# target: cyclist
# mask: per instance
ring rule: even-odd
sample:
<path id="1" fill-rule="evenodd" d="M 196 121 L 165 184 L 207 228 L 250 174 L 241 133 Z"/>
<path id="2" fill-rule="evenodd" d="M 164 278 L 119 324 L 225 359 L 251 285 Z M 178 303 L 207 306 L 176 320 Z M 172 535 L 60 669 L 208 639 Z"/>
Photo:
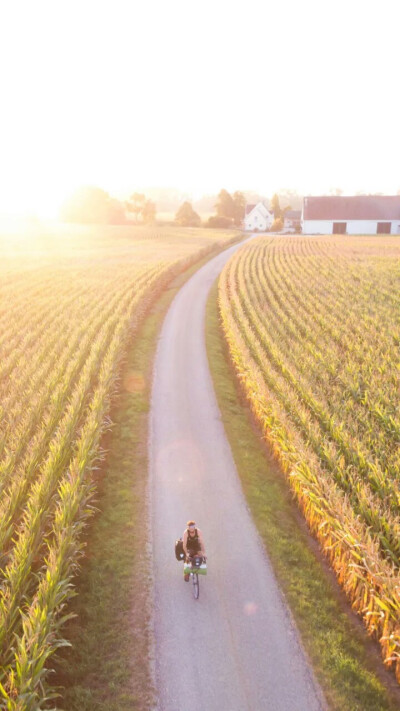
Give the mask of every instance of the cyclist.
<path id="1" fill-rule="evenodd" d="M 187 527 L 183 534 L 183 547 L 186 561 L 193 556 L 200 555 L 205 559 L 205 548 L 202 533 L 199 528 L 196 527 L 196 522 L 190 519 L 187 523 Z M 189 574 L 184 574 L 184 579 L 187 583 L 189 580 Z"/>

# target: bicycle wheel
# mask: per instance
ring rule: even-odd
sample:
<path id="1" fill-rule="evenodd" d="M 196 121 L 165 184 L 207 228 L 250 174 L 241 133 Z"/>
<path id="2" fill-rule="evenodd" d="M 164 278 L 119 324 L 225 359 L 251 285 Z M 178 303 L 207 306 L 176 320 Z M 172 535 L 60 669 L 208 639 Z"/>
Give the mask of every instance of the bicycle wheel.
<path id="1" fill-rule="evenodd" d="M 199 580 L 197 572 L 192 574 L 193 578 L 193 594 L 195 599 L 198 599 L 199 597 Z"/>

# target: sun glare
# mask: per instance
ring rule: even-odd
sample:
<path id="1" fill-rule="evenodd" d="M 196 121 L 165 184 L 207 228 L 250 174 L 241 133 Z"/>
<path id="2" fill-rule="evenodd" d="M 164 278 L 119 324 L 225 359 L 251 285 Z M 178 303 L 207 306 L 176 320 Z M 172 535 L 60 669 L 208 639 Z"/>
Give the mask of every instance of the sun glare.
<path id="1" fill-rule="evenodd" d="M 23 182 L 15 186 L 11 183 L 2 187 L 0 194 L 0 215 L 4 221 L 13 218 L 25 218 L 34 217 L 50 219 L 56 219 L 59 214 L 60 208 L 68 190 L 65 186 L 63 195 L 63 190 L 56 187 L 49 182 L 40 181 L 40 177 L 38 175 L 37 184 L 24 185 Z"/>
<path id="2" fill-rule="evenodd" d="M 306 0 L 300 5 L 285 0 L 271 7 L 255 0 L 230 6 L 229 31 L 226 35 L 226 5 L 205 0 L 201 6 L 179 0 L 173 5 L 156 0 L 141 4 L 116 1 L 114 5 L 96 5 L 96 33 L 90 4 L 79 3 L 79 16 L 65 3 L 9 3 L 1 22 L 0 62 L 9 69 L 1 79 L 3 110 L 0 127 L 0 214 L 57 218 L 62 203 L 83 184 L 99 187 L 115 197 L 131 194 L 142 186 L 161 186 L 204 195 L 226 190 L 255 190 L 267 197 L 280 188 L 294 189 L 303 194 L 325 192 L 338 186 L 347 192 L 368 191 L 396 192 L 400 187 L 398 175 L 399 151 L 397 116 L 398 100 L 395 94 L 387 111 L 379 101 L 364 102 L 373 81 L 382 96 L 392 96 L 396 82 L 398 22 L 390 21 L 390 7 L 395 20 L 397 2 L 386 2 L 386 12 L 363 4 L 363 33 L 359 33 L 359 4 L 338 0 L 326 15 L 325 6 L 316 0 Z M 276 28 L 285 26 L 284 38 Z M 337 37 L 343 38 L 338 52 Z"/>

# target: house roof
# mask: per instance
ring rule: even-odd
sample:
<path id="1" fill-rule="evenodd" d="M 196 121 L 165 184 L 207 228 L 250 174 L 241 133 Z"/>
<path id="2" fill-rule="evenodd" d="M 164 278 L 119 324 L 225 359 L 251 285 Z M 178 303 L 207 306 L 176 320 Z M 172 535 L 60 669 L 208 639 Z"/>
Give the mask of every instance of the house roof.
<path id="1" fill-rule="evenodd" d="M 264 216 L 262 217 L 268 217 L 272 214 L 269 210 L 265 203 L 266 202 L 259 202 L 256 206 L 257 209 L 259 213 L 260 213 Z"/>
<path id="2" fill-rule="evenodd" d="M 254 205 L 250 205 L 246 206 L 245 217 L 247 217 L 252 213 L 260 215 L 265 218 L 269 218 L 272 214 L 268 209 L 264 202 L 260 201 L 258 203 Z M 246 208 L 250 208 L 249 210 Z"/>
<path id="3" fill-rule="evenodd" d="M 301 210 L 286 210 L 284 214 L 284 218 L 286 219 L 295 220 L 300 220 L 301 218 Z"/>
<path id="4" fill-rule="evenodd" d="M 377 196 L 370 195 L 366 196 L 337 196 L 305 197 L 303 204 L 303 220 L 309 220 L 395 220 L 400 219 L 400 196 Z"/>

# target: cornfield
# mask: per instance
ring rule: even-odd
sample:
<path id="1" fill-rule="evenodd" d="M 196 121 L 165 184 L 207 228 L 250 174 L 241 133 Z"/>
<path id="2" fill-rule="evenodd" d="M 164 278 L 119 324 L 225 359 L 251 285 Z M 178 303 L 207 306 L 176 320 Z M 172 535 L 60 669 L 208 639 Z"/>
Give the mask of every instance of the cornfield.
<path id="1" fill-rule="evenodd" d="M 222 326 L 233 366 L 256 419 L 285 474 L 311 530 L 319 541 L 354 608 L 362 617 L 368 632 L 379 640 L 386 666 L 393 667 L 400 683 L 400 352 L 400 241 L 395 238 L 282 237 L 256 239 L 237 252 L 225 267 L 219 282 L 219 304 Z"/>
<path id="2" fill-rule="evenodd" d="M 73 580 L 84 546 L 83 532 L 93 512 L 94 470 L 102 456 L 101 436 L 110 425 L 109 412 L 111 399 L 118 387 L 119 370 L 126 346 L 147 308 L 171 277 L 216 242 L 231 240 L 234 234 L 162 229 L 157 233 L 146 230 L 107 227 L 101 234 L 88 227 L 84 234 L 60 227 L 60 233 L 47 235 L 37 234 L 35 239 L 0 240 L 2 271 L 0 289 L 0 676 L 0 708 L 19 711 L 48 708 L 56 696 L 49 682 L 49 660 L 56 650 L 68 643 L 63 639 L 62 626 L 69 617 L 68 601 L 74 593 Z"/>

